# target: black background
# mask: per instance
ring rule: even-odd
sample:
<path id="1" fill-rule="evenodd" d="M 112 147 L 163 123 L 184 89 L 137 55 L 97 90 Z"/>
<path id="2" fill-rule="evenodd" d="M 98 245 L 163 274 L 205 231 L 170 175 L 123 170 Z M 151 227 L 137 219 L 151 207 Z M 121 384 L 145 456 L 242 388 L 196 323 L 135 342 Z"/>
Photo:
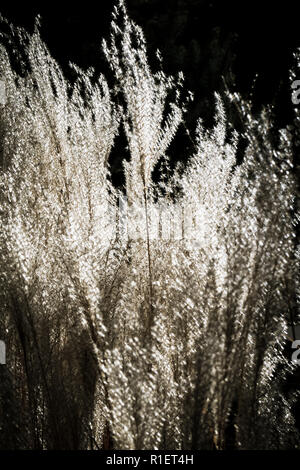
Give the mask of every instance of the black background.
<path id="1" fill-rule="evenodd" d="M 163 55 L 166 70 L 172 73 L 182 70 L 187 78 L 187 85 L 196 94 L 197 102 L 195 111 L 209 112 L 205 107 L 209 102 L 211 93 L 222 88 L 222 76 L 227 77 L 230 70 L 235 74 L 237 89 L 245 95 L 249 94 L 255 75 L 258 74 L 253 96 L 257 103 L 269 103 L 279 98 L 283 107 L 281 115 L 283 120 L 287 118 L 289 97 L 277 96 L 286 94 L 288 82 L 288 70 L 292 63 L 292 53 L 300 44 L 300 9 L 296 1 L 282 1 L 276 2 L 243 0 L 239 2 L 230 0 L 127 0 L 129 14 L 145 30 L 150 56 L 159 48 Z M 4 0 L 0 4 L 0 12 L 13 23 L 32 29 L 35 16 L 40 13 L 42 22 L 42 35 L 49 47 L 51 52 L 64 67 L 70 60 L 83 67 L 93 66 L 102 71 L 105 67 L 101 49 L 101 38 L 109 35 L 110 15 L 115 2 L 111 0 L 102 0 L 94 2 L 25 2 L 21 4 L 17 2 Z"/>
<path id="2" fill-rule="evenodd" d="M 207 125 L 211 125 L 214 112 L 214 91 L 223 92 L 225 80 L 230 90 L 240 92 L 245 99 L 251 98 L 257 111 L 264 105 L 269 103 L 274 105 L 277 127 L 282 127 L 292 122 L 294 109 L 291 99 L 289 72 L 293 63 L 293 53 L 300 45 L 300 2 L 287 0 L 277 2 L 242 0 L 127 0 L 129 15 L 143 28 L 147 40 L 150 62 L 154 62 L 155 52 L 158 47 L 164 59 L 164 71 L 174 74 L 181 70 L 186 78 L 186 87 L 195 94 L 195 99 L 186 116 L 186 125 L 193 132 L 198 117 L 202 118 Z M 69 60 L 84 68 L 92 66 L 109 77 L 109 70 L 101 50 L 101 39 L 109 36 L 112 9 L 116 2 L 112 0 L 69 2 L 25 2 L 21 4 L 14 1 L 2 0 L 0 10 L 3 16 L 16 25 L 21 25 L 32 31 L 36 15 L 41 15 L 41 33 L 52 54 L 67 72 Z M 172 160 L 184 159 L 194 150 L 182 127 L 169 151 Z M 118 140 L 110 161 L 113 177 L 117 185 L 122 182 L 122 164 L 115 151 L 119 144 Z M 239 132 L 239 121 L 233 116 L 229 116 Z"/>

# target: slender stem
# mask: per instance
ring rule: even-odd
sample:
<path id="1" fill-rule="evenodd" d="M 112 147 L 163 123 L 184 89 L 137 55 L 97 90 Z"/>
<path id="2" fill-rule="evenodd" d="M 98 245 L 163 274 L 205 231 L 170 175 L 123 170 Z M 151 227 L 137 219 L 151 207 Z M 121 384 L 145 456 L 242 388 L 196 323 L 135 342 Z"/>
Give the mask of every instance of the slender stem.
<path id="1" fill-rule="evenodd" d="M 149 283 L 149 300 L 150 312 L 149 327 L 151 326 L 153 319 L 153 285 L 151 255 L 150 239 L 149 232 L 149 222 L 148 205 L 146 189 L 145 184 L 144 185 L 144 199 L 145 207 L 146 229 L 146 236 L 148 261 Z"/>

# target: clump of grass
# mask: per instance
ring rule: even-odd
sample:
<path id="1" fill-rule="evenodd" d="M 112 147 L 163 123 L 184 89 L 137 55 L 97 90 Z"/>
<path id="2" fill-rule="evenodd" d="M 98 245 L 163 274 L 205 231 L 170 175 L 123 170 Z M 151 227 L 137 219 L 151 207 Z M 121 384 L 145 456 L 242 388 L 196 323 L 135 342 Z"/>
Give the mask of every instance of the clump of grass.
<path id="1" fill-rule="evenodd" d="M 167 150 L 187 112 L 187 100 L 182 97 L 183 77 L 169 77 L 161 71 L 153 74 L 148 62 L 143 31 L 129 18 L 122 0 L 114 10 L 110 42 L 102 45 L 116 79 L 116 86 L 112 91 L 102 75 L 96 81 L 92 70 L 85 72 L 72 65 L 77 80 L 70 85 L 40 38 L 38 26 L 32 35 L 1 21 L 7 32 L 0 49 L 0 75 L 6 86 L 7 99 L 1 110 L 0 129 L 2 138 L 0 185 L 1 216 L 0 281 L 1 285 L 0 334 L 7 344 L 8 364 L 1 368 L 0 448 L 59 449 L 113 448 L 120 449 L 226 449 L 229 445 L 243 449 L 297 448 L 298 436 L 291 410 L 296 397 L 288 397 L 284 390 L 285 379 L 295 366 L 284 354 L 288 319 L 296 286 L 298 262 L 295 252 L 295 231 L 293 213 L 296 192 L 292 161 L 292 139 L 286 129 L 279 133 L 276 148 L 270 136 L 273 131 L 270 112 L 253 118 L 250 107 L 244 118 L 248 143 L 241 165 L 236 162 L 238 134 L 229 132 L 224 103 L 216 94 L 216 117 L 213 129 L 204 129 L 200 120 L 196 127 L 195 150 L 184 169 L 176 168 L 172 175 L 154 184 L 152 173 L 159 161 L 168 166 Z M 108 158 L 120 126 L 124 126 L 131 158 L 124 164 L 128 230 L 124 230 L 125 213 L 118 208 L 119 192 L 110 184 Z M 13 67 L 7 37 L 13 38 L 18 54 L 14 59 L 23 71 Z M 123 107 L 114 103 L 116 93 L 122 94 Z"/>

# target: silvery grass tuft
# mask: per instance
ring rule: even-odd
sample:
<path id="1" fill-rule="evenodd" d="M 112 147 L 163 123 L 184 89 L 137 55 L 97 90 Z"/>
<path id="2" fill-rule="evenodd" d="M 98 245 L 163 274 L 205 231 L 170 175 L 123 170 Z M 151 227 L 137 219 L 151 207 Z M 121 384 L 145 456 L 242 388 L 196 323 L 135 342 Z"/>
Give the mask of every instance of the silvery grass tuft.
<path id="1" fill-rule="evenodd" d="M 242 110 L 248 142 L 241 165 L 235 162 L 239 135 L 230 132 L 222 99 L 216 94 L 215 126 L 206 130 L 199 119 L 195 135 L 195 149 L 185 168 L 177 168 L 154 183 L 152 174 L 158 163 L 168 168 L 168 148 L 187 112 L 188 94 L 183 93 L 183 76 L 169 77 L 162 70 L 153 74 L 147 58 L 146 43 L 142 30 L 129 18 L 123 0 L 114 8 L 110 40 L 102 44 L 116 83 L 111 89 L 103 76 L 97 78 L 92 68 L 85 72 L 72 64 L 74 82 L 68 82 L 40 38 L 38 23 L 32 35 L 2 20 L 3 31 L 0 53 L 0 77 L 5 83 L 6 99 L 0 110 L 1 164 L 0 183 L 1 223 L 0 268 L 1 298 L 0 336 L 6 342 L 7 366 L 1 366 L 0 407 L 0 448 L 42 449 L 227 449 L 280 449 L 300 447 L 291 407 L 299 397 L 286 394 L 285 382 L 296 366 L 284 353 L 291 302 L 298 288 L 294 209 L 296 192 L 293 171 L 292 139 L 287 130 L 280 131 L 275 148 L 270 137 L 272 130 L 271 114 L 265 110 L 260 117 L 252 117 L 251 107 L 237 96 L 231 97 Z M 110 182 L 108 158 L 122 125 L 125 132 L 131 159 L 124 162 L 125 194 L 117 191 Z M 126 200 L 126 212 L 120 210 L 119 199 Z"/>

